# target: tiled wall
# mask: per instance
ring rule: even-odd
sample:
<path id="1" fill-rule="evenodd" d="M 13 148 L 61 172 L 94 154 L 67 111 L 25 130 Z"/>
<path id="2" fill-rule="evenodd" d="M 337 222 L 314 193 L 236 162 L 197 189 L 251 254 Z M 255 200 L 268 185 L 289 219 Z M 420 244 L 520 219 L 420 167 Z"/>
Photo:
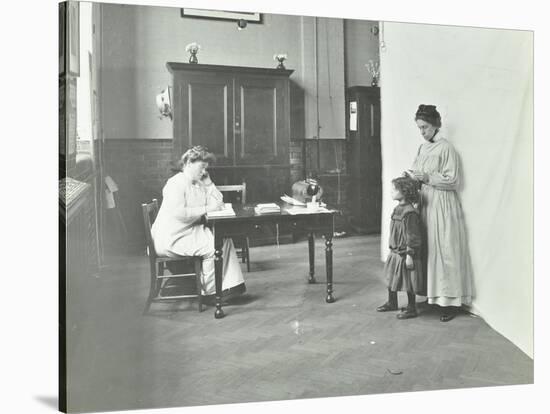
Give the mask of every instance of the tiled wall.
<path id="1" fill-rule="evenodd" d="M 167 179 L 171 176 L 171 160 L 172 140 L 128 139 L 106 139 L 104 149 L 104 174 L 110 176 L 115 182 L 119 189 L 115 199 L 127 231 L 126 242 L 131 250 L 141 249 L 144 244 L 143 221 L 141 213 L 141 203 L 149 202 L 154 198 L 161 199 L 162 189 Z M 115 240 L 121 240 L 120 227 L 116 222 L 117 216 L 108 210 L 105 219 L 119 229 L 109 229 L 109 222 L 106 227 L 106 245 Z"/>

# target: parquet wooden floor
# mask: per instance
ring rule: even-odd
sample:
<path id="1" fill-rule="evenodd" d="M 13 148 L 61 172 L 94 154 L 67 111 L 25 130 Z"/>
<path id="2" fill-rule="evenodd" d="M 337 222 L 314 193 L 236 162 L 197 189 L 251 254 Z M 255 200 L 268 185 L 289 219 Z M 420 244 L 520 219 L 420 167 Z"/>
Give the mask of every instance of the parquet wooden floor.
<path id="1" fill-rule="evenodd" d="M 244 272 L 248 293 L 224 307 L 226 317 L 220 321 L 213 318 L 213 306 L 198 314 L 196 302 L 153 304 L 151 315 L 141 316 L 148 288 L 148 263 L 145 256 L 117 257 L 100 274 L 84 280 L 70 280 L 68 284 L 68 356 L 69 410 L 98 411 L 291 399 L 533 383 L 533 361 L 510 342 L 492 329 L 480 318 L 465 314 L 446 324 L 440 322 L 438 310 L 419 305 L 420 317 L 405 321 L 397 320 L 394 313 L 376 313 L 375 308 L 386 300 L 386 293 L 379 253 L 379 236 L 355 236 L 334 240 L 334 291 L 337 301 L 332 304 L 325 303 L 324 242 L 316 239 L 316 285 L 308 284 L 307 242 L 251 248 L 251 273 Z M 406 296 L 400 296 L 400 305 L 405 305 Z"/>

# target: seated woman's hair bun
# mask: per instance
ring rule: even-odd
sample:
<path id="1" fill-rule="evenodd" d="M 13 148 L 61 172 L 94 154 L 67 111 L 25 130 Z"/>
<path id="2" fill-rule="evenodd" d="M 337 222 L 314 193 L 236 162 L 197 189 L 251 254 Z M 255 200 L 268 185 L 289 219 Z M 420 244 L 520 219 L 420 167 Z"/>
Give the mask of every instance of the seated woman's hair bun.
<path id="1" fill-rule="evenodd" d="M 213 153 L 209 152 L 207 148 L 201 145 L 197 145 L 189 149 L 183 154 L 181 158 L 180 163 L 182 167 L 187 163 L 201 161 L 211 163 L 215 162 L 215 157 Z"/>

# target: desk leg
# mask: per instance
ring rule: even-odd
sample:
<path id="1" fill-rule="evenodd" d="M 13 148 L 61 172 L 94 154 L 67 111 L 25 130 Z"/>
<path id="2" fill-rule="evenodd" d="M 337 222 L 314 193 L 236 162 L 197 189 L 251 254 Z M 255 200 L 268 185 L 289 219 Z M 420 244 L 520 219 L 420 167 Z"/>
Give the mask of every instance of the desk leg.
<path id="1" fill-rule="evenodd" d="M 309 268 L 310 266 L 309 277 L 308 282 L 311 284 L 316 283 L 315 276 L 314 278 L 315 256 L 315 244 L 314 233 L 310 231 L 308 239 L 309 255 Z"/>
<path id="2" fill-rule="evenodd" d="M 221 238 L 215 237 L 215 286 L 216 290 L 215 299 L 216 303 L 215 318 L 218 319 L 225 317 L 222 307 L 222 282 L 223 262 L 222 251 L 223 241 Z"/>
<path id="3" fill-rule="evenodd" d="M 325 249 L 326 260 L 327 282 L 327 292 L 326 303 L 334 303 L 335 299 L 332 294 L 333 290 L 332 288 L 333 282 L 333 265 L 332 260 L 333 256 L 332 247 L 332 233 L 326 233 L 325 236 L 325 244 L 326 248 Z"/>

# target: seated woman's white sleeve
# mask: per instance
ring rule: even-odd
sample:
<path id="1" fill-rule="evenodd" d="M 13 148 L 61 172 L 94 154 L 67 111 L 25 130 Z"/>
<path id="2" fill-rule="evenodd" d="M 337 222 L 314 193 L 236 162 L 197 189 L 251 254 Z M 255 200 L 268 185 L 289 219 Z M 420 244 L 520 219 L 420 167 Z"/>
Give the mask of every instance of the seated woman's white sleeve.
<path id="1" fill-rule="evenodd" d="M 204 215 L 206 211 L 204 205 L 199 207 L 179 207 L 176 212 L 176 217 L 184 221 L 188 221 L 192 222 Z"/>
<path id="2" fill-rule="evenodd" d="M 186 199 L 185 192 L 179 192 L 175 193 L 171 191 L 167 191 L 165 195 L 165 200 L 169 202 L 173 209 L 173 213 L 177 219 L 181 220 L 185 222 L 193 222 L 205 214 L 205 206 L 201 206 L 189 207 Z"/>
<path id="3" fill-rule="evenodd" d="M 214 184 L 213 184 L 207 187 L 207 199 L 209 203 L 212 202 L 219 202 L 223 201 L 223 194 L 218 190 Z"/>

